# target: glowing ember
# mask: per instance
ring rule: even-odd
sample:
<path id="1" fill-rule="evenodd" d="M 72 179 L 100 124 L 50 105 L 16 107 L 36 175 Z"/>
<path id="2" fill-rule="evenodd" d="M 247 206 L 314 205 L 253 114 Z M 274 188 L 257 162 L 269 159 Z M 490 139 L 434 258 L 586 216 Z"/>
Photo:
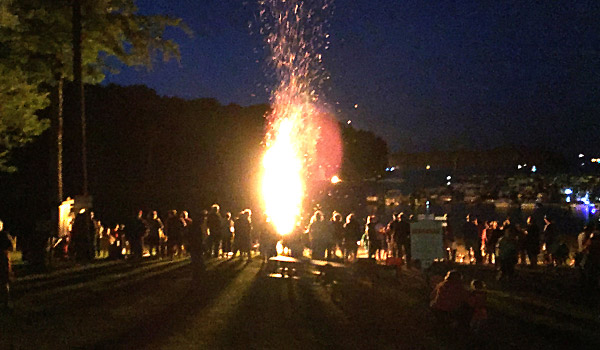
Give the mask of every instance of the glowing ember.
<path id="1" fill-rule="evenodd" d="M 266 35 L 266 42 L 271 51 L 273 65 L 276 71 L 279 82 L 272 95 L 272 112 L 267 116 L 268 128 L 265 140 L 266 151 L 263 159 L 262 192 L 265 212 L 280 234 L 288 234 L 293 230 L 302 213 L 303 202 L 310 190 L 311 182 L 328 181 L 337 172 L 341 159 L 341 143 L 337 123 L 317 105 L 318 97 L 315 88 L 327 77 L 322 75 L 320 48 L 327 48 L 326 37 L 319 17 L 327 15 L 329 9 L 328 0 L 263 0 L 261 14 L 263 25 L 261 32 Z"/>

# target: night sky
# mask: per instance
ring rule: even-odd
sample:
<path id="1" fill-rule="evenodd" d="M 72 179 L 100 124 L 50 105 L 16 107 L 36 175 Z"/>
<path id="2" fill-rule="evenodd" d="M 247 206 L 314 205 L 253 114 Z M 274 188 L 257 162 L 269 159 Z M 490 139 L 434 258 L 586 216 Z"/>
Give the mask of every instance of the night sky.
<path id="1" fill-rule="evenodd" d="M 571 155 L 581 152 L 600 157 L 600 1 L 459 1 L 335 0 L 334 13 L 329 20 L 330 48 L 324 53 L 323 62 L 332 79 L 322 91 L 323 99 L 332 106 L 339 121 L 352 120 L 352 125 L 375 132 L 387 141 L 391 150 L 416 151 L 462 147 L 490 147 L 513 144 L 549 147 Z M 161 94 L 186 98 L 215 97 L 223 104 L 234 103 L 245 105 L 268 102 L 271 73 L 266 66 L 262 39 L 256 32 L 258 8 L 254 1 L 232 0 L 137 0 L 143 14 L 167 14 L 183 18 L 195 33 L 192 39 L 179 30 L 170 30 L 167 35 L 179 41 L 182 55 L 181 63 L 156 63 L 152 71 L 123 68 L 120 74 L 108 77 L 107 82 L 122 84 L 146 84 Z"/>

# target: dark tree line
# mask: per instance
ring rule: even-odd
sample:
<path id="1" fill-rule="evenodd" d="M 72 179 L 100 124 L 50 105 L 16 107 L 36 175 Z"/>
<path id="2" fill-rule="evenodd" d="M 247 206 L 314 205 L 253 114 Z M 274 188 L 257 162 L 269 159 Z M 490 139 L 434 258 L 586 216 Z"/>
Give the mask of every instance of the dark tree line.
<path id="1" fill-rule="evenodd" d="M 169 209 L 186 209 L 194 213 L 218 200 L 225 208 L 236 210 L 248 206 L 259 208 L 259 183 L 258 172 L 263 152 L 262 142 L 265 130 L 265 114 L 269 110 L 269 105 L 256 105 L 245 107 L 233 104 L 224 106 L 214 99 L 207 98 L 191 100 L 159 96 L 152 90 L 144 86 L 86 86 L 86 113 L 88 121 L 88 160 L 90 193 L 94 199 L 94 209 L 105 222 L 119 222 L 131 215 L 136 208 Z M 0 208 L 2 215 L 25 231 L 32 230 L 34 222 L 48 219 L 55 188 L 52 133 L 48 130 L 35 142 L 16 153 L 14 159 L 19 171 L 13 174 L 0 174 L 0 193 L 5 199 Z M 387 148 L 385 142 L 373 134 L 342 125 L 344 156 L 341 173 L 343 179 L 354 180 L 377 177 L 383 173 L 387 164 Z M 81 174 L 79 136 L 76 123 L 69 123 L 69 118 L 74 118 L 67 92 L 65 104 L 64 161 L 64 183 L 66 195 L 79 194 Z"/>
<path id="2" fill-rule="evenodd" d="M 342 171 L 342 178 L 350 180 L 358 180 L 379 178 L 384 175 L 385 169 L 388 165 L 388 152 L 387 143 L 381 138 L 369 131 L 359 130 L 345 124 L 340 124 L 344 152 L 343 156 Z"/>

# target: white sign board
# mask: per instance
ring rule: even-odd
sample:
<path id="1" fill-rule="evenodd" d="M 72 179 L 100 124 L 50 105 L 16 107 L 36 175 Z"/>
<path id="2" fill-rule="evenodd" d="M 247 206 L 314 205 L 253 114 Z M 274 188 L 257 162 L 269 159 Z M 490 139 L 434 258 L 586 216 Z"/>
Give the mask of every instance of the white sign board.
<path id="1" fill-rule="evenodd" d="M 430 266 L 435 259 L 445 259 L 443 240 L 442 222 L 440 221 L 429 220 L 419 221 L 420 222 L 411 223 L 411 251 L 412 259 L 421 261 L 422 268 L 426 268 Z"/>

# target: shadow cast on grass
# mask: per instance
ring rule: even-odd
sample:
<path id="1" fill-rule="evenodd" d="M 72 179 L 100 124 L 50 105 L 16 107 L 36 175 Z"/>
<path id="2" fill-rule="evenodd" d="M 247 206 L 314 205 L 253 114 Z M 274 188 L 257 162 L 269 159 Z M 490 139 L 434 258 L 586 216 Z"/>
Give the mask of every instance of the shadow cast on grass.
<path id="1" fill-rule="evenodd" d="M 144 319 L 125 327 L 117 335 L 85 348 L 94 349 L 139 349 L 155 342 L 159 343 L 178 330 L 186 327 L 187 321 L 190 317 L 201 317 L 202 310 L 224 290 L 245 267 L 241 261 L 229 261 L 215 265 L 215 269 L 207 270 L 204 274 L 202 284 L 191 283 L 183 294 L 170 300 L 165 300 L 164 307 L 154 313 L 146 315 Z"/>

